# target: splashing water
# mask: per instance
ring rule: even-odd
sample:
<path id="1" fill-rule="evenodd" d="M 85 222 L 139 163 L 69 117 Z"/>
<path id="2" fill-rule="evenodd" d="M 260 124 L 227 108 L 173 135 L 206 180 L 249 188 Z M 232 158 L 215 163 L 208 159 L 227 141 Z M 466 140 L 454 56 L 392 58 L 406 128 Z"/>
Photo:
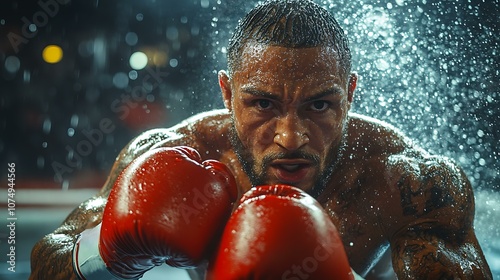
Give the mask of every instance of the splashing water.
<path id="1" fill-rule="evenodd" d="M 498 159 L 500 151 L 496 144 L 500 133 L 494 122 L 500 121 L 498 98 L 500 93 L 498 85 L 500 63 L 498 56 L 500 41 L 496 17 L 498 6 L 492 3 L 465 3 L 458 1 L 432 3 L 425 1 L 401 1 L 391 2 L 369 1 L 325 1 L 319 2 L 334 15 L 348 35 L 353 56 L 353 68 L 360 76 L 353 106 L 353 111 L 381 119 L 398 127 L 418 144 L 433 153 L 448 156 L 464 168 L 472 183 L 478 189 L 500 189 L 499 164 Z M 211 77 L 216 70 L 225 68 L 225 45 L 218 42 L 227 42 L 238 19 L 256 4 L 242 1 L 241 6 L 219 1 L 214 10 L 218 20 L 217 28 L 209 29 L 212 39 L 205 43 L 213 48 L 218 69 L 212 65 L 202 72 L 202 77 Z M 220 103 L 213 96 L 213 84 L 200 86 L 195 92 L 210 92 L 211 98 L 202 94 L 196 97 L 204 102 L 195 101 L 201 111 L 207 109 L 207 103 L 216 106 Z"/>

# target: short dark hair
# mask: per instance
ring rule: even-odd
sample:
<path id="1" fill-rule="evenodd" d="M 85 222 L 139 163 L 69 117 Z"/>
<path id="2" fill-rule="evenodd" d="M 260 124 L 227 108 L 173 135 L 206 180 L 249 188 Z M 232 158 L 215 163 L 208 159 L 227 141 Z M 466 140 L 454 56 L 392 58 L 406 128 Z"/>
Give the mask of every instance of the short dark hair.
<path id="1" fill-rule="evenodd" d="M 243 18 L 239 22 L 229 42 L 227 57 L 228 59 L 228 69 L 229 73 L 233 73 L 238 67 L 238 63 L 241 59 L 242 52 L 244 45 L 251 41 L 268 45 L 296 48 L 302 48 L 323 46 L 332 47 L 337 52 L 338 58 L 343 74 L 348 75 L 351 69 L 351 55 L 348 44 L 348 40 L 342 29 L 336 20 L 328 11 L 312 1 L 306 0 L 270 0 L 258 5 L 254 8 Z"/>

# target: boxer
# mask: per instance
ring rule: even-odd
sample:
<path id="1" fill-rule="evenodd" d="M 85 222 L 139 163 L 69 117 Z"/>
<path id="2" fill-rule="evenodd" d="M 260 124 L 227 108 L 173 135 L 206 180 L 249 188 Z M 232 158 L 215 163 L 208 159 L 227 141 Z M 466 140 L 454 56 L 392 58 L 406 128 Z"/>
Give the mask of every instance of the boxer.
<path id="1" fill-rule="evenodd" d="M 77 279 L 80 272 L 115 277 L 134 279 L 147 270 L 163 262 L 197 268 L 189 271 L 192 277 L 204 277 L 207 258 L 210 275 L 219 275 L 219 264 L 227 262 L 224 248 L 232 252 L 245 243 L 236 236 L 229 238 L 226 226 L 238 232 L 247 225 L 243 220 L 265 226 L 269 235 L 259 232 L 249 236 L 249 248 L 258 249 L 261 241 L 266 255 L 255 251 L 247 255 L 256 271 L 277 263 L 276 269 L 265 270 L 267 274 L 252 274 L 239 258 L 234 265 L 242 269 L 227 277 L 258 277 L 277 274 L 293 262 L 283 279 L 306 279 L 305 272 L 321 267 L 330 252 L 336 252 L 342 272 L 349 271 L 340 249 L 331 244 L 336 238 L 331 226 L 326 226 L 324 212 L 337 230 L 351 270 L 365 277 L 387 249 L 391 253 L 393 270 L 399 279 L 492 279 L 491 273 L 474 233 L 474 194 L 469 181 L 461 168 L 451 160 L 425 151 L 395 128 L 378 120 L 350 112 L 358 76 L 351 71 L 351 56 L 346 35 L 332 15 L 318 5 L 306 0 L 274 0 L 259 4 L 240 21 L 228 45 L 228 70 L 219 72 L 219 83 L 225 108 L 197 115 L 171 128 L 147 131 L 133 140 L 121 151 L 101 191 L 72 212 L 60 227 L 37 243 L 32 252 L 32 279 Z M 229 210 L 234 202 L 229 173 L 217 163 L 202 163 L 206 160 L 215 160 L 226 165 L 234 177 L 238 193 L 242 194 L 262 185 L 289 185 L 309 194 L 324 209 L 313 215 L 310 208 L 299 210 L 306 198 L 286 200 L 283 194 L 267 194 L 261 203 L 250 198 L 231 214 Z M 173 181 L 160 172 L 156 178 L 155 167 L 132 178 L 126 174 L 136 165 L 162 149 L 185 145 L 198 151 L 199 157 L 190 152 L 180 157 L 182 161 L 197 162 L 188 175 L 179 168 L 171 172 L 178 175 Z M 255 208 L 259 203 L 270 216 L 273 208 L 290 210 L 291 216 L 277 223 L 276 234 Z M 183 209 L 186 202 L 194 199 L 206 193 L 199 203 L 200 209 L 193 206 L 171 217 L 175 209 Z M 295 244 L 279 239 L 287 229 L 298 229 L 288 238 Z M 173 229 L 178 225 L 183 230 L 186 239 Z M 206 184 L 218 186 L 213 192 L 207 192 Z M 182 219 L 183 215 L 197 222 L 188 223 Z M 280 255 L 281 250 L 292 250 L 290 255 Z M 277 257 L 272 261 L 265 258 L 267 254 Z M 204 217 L 196 220 L 196 210 Z M 90 248 L 82 258 L 82 248 Z M 307 224 L 310 230 L 299 232 Z M 304 220 L 291 218 L 303 215 Z"/>

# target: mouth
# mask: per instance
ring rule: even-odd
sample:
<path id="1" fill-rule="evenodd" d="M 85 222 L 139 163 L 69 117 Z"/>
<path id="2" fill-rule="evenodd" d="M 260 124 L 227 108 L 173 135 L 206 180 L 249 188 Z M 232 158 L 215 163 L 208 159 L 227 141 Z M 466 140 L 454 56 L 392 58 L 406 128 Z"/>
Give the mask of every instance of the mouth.
<path id="1" fill-rule="evenodd" d="M 282 160 L 277 160 L 273 161 L 270 165 L 270 170 L 277 180 L 283 183 L 298 183 L 302 182 L 307 178 L 310 173 L 312 175 L 313 165 L 310 161 L 302 159 L 284 159 Z"/>

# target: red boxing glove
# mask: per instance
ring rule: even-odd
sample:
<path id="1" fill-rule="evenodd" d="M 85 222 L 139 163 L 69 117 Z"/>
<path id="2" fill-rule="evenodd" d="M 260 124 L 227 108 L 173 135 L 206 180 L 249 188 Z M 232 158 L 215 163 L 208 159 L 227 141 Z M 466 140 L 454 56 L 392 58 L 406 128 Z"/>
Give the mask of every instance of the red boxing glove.
<path id="1" fill-rule="evenodd" d="M 175 147 L 154 149 L 140 156 L 124 169 L 111 190 L 103 215 L 99 246 L 100 255 L 110 271 L 117 276 L 129 279 L 139 278 L 148 270 L 165 262 L 173 266 L 186 268 L 195 266 L 210 256 L 215 238 L 219 237 L 231 212 L 232 204 L 237 199 L 237 190 L 235 180 L 228 168 L 222 163 L 212 160 L 202 162 L 198 151 L 188 147 Z"/>
<path id="2" fill-rule="evenodd" d="M 230 218 L 226 226 L 217 252 L 209 267 L 207 279 L 222 279 L 226 280 L 239 279 L 279 279 L 288 280 L 311 279 L 354 279 L 341 239 L 336 228 L 318 202 L 300 189 L 284 185 L 262 186 L 252 189 L 243 196 L 239 205 Z"/>

